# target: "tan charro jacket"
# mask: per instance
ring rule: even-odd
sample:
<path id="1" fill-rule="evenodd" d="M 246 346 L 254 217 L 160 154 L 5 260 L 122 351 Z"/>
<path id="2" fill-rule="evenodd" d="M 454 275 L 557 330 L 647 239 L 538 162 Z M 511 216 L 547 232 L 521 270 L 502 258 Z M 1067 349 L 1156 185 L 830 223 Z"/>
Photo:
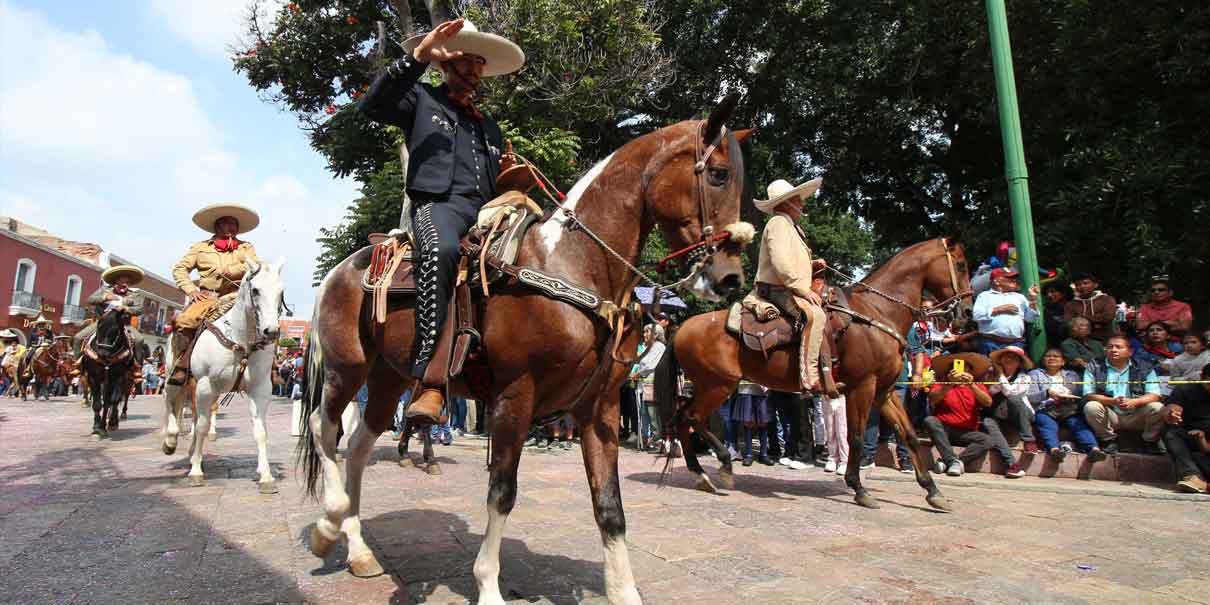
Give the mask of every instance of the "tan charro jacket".
<path id="1" fill-rule="evenodd" d="M 220 252 L 214 248 L 212 239 L 192 244 L 183 258 L 174 265 L 172 275 L 178 286 L 187 294 L 200 289 L 216 292 L 220 296 L 235 292 L 246 271 L 247 260 L 259 261 L 252 243 L 241 241 L 236 250 L 229 252 Z M 200 276 L 196 282 L 191 279 L 191 274 L 195 269 Z"/>
<path id="2" fill-rule="evenodd" d="M 774 214 L 767 222 L 762 233 L 756 277 L 756 282 L 785 287 L 792 291 L 796 298 L 805 299 L 811 290 L 812 274 L 812 258 L 811 251 L 801 230 L 789 217 L 781 214 Z"/>

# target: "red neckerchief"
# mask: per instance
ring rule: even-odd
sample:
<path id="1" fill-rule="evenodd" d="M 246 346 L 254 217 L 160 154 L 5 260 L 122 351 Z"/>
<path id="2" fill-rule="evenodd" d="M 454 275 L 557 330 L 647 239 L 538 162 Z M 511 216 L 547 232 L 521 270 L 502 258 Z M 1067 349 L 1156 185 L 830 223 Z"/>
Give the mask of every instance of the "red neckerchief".
<path id="1" fill-rule="evenodd" d="M 220 252 L 231 252 L 236 250 L 242 242 L 233 237 L 229 239 L 213 239 L 211 242 L 215 249 Z"/>
<path id="2" fill-rule="evenodd" d="M 1176 353 L 1172 352 L 1165 343 L 1161 349 L 1150 344 L 1144 344 L 1143 346 L 1144 350 L 1151 353 L 1168 359 L 1172 359 L 1176 357 Z"/>
<path id="3" fill-rule="evenodd" d="M 468 95 L 457 97 L 450 95 L 449 97 L 452 104 L 468 117 L 477 121 L 482 121 L 484 116 L 474 105 L 472 95 Z"/>

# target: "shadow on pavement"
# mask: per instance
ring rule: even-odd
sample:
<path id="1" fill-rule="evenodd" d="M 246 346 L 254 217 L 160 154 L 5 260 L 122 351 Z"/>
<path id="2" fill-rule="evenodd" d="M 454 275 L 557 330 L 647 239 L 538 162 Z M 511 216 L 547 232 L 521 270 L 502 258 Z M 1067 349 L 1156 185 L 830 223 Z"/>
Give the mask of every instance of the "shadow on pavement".
<path id="1" fill-rule="evenodd" d="M 734 491 L 761 498 L 788 499 L 793 497 L 830 498 L 841 496 L 852 496 L 852 491 L 833 475 L 826 475 L 821 472 L 807 472 L 809 479 L 803 480 L 789 480 L 778 477 L 767 477 L 759 475 L 743 474 L 741 470 L 735 470 L 735 490 L 725 490 L 718 484 L 716 469 L 707 468 L 707 472 L 722 494 Z M 673 470 L 664 481 L 664 487 L 697 491 L 697 477 L 682 467 Z M 624 479 L 651 485 L 661 485 L 661 472 L 641 472 L 628 475 Z"/>

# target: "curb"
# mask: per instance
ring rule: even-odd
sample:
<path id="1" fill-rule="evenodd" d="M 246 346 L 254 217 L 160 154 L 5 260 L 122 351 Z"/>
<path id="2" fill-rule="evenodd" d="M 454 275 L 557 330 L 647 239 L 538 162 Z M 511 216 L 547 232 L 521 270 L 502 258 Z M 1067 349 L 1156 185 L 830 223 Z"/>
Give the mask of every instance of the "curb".
<path id="1" fill-rule="evenodd" d="M 1065 485 L 1040 485 L 1032 483 L 1022 483 L 1006 479 L 994 482 L 981 480 L 974 480 L 941 476 L 931 473 L 935 480 L 940 486 L 1044 493 L 1133 498 L 1138 499 L 1166 501 L 1197 502 L 1210 503 L 1210 495 L 1177 493 L 1169 490 L 1166 485 L 1145 483 L 1132 484 L 1148 489 L 1165 490 L 1153 492 L 1136 489 L 1104 489 L 1077 487 L 1069 487 Z M 898 474 L 872 474 L 871 479 L 882 481 L 907 482 L 916 483 L 915 477 Z"/>

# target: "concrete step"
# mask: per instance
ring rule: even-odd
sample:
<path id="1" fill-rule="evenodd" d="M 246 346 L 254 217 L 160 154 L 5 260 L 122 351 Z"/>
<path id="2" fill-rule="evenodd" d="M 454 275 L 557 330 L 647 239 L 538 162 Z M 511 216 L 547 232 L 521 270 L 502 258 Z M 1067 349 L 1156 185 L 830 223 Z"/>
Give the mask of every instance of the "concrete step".
<path id="1" fill-rule="evenodd" d="M 1013 448 L 1016 454 L 1017 461 L 1029 476 L 1048 478 L 1050 477 L 1125 482 L 1156 483 L 1170 483 L 1175 481 L 1175 471 L 1170 458 L 1166 455 L 1152 455 L 1136 453 L 1120 453 L 1094 465 L 1087 456 L 1073 451 L 1060 465 L 1044 453 L 1028 454 L 1024 453 L 1019 442 Z M 975 465 L 967 465 L 966 472 L 974 472 L 1002 474 L 1006 469 L 998 454 L 990 452 Z M 880 444 L 876 456 L 875 465 L 896 468 L 896 463 L 893 444 Z M 928 438 L 921 438 L 920 454 L 927 464 L 934 465 L 938 457 Z M 961 452 L 963 448 L 955 446 L 955 452 Z"/>

